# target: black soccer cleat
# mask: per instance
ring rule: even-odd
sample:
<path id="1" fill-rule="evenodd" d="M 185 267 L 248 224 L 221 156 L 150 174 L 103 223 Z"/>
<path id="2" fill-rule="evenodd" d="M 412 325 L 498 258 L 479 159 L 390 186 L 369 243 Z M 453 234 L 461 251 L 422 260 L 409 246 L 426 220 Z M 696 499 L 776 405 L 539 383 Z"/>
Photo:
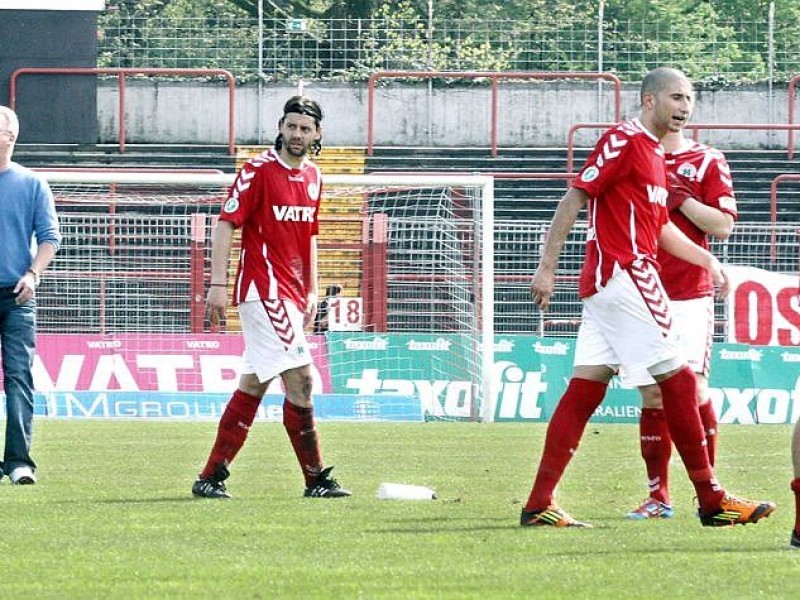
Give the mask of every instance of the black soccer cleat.
<path id="1" fill-rule="evenodd" d="M 206 478 L 198 478 L 194 483 L 192 487 L 192 494 L 197 497 L 203 498 L 220 499 L 231 499 L 232 497 L 227 490 L 224 482 L 229 476 L 229 471 L 224 463 L 220 463 L 216 466 L 214 474 Z"/>
<path id="2" fill-rule="evenodd" d="M 333 467 L 328 467 L 320 472 L 313 484 L 307 486 L 304 493 L 304 497 L 323 498 L 334 498 L 351 496 L 351 492 L 342 488 L 336 480 L 330 477 L 330 473 Z"/>
<path id="3" fill-rule="evenodd" d="M 796 549 L 800 549 L 800 534 L 798 534 L 797 530 L 793 528 L 790 540 L 790 548 Z"/>

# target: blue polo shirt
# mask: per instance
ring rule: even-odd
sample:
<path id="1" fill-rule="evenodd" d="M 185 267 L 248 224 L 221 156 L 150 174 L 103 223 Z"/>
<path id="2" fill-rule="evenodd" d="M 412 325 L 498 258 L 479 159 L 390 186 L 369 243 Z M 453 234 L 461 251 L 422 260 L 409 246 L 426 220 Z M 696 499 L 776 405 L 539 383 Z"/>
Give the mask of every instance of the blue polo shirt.
<path id="1" fill-rule="evenodd" d="M 6 287 L 15 285 L 31 265 L 37 244 L 50 243 L 58 250 L 61 240 L 52 192 L 44 179 L 34 172 L 12 161 L 8 167 L 0 172 L 0 287 Z"/>

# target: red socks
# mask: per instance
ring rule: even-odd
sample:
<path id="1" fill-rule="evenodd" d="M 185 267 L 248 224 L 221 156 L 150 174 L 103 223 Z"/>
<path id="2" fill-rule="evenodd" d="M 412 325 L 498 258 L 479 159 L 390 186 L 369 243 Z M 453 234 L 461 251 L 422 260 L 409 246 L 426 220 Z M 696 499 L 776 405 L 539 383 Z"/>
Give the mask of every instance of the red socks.
<path id="1" fill-rule="evenodd" d="M 795 498 L 795 523 L 794 528 L 797 533 L 800 534 L 800 478 L 794 478 L 791 483 L 791 490 L 793 491 Z"/>
<path id="2" fill-rule="evenodd" d="M 305 408 L 295 405 L 285 398 L 283 406 L 283 423 L 303 473 L 307 486 L 313 484 L 323 467 L 319 438 L 315 425 L 313 413 L 313 408 Z"/>
<path id="3" fill-rule="evenodd" d="M 671 457 L 672 443 L 664 413 L 662 409 L 651 409 L 643 408 L 640 420 L 640 441 L 641 453 L 646 465 L 650 497 L 670 505 L 668 484 L 669 470 L 669 462 Z M 717 439 L 718 423 L 711 401 L 698 406 L 698 410 L 705 433 L 706 449 L 710 465 L 714 467 L 717 450 Z"/>
<path id="4" fill-rule="evenodd" d="M 696 377 L 687 365 L 671 377 L 659 383 L 666 420 L 669 426 L 669 431 L 697 493 L 701 512 L 712 513 L 717 510 L 725 493 L 715 479 L 713 469 L 710 464 L 706 446 L 705 435 L 696 400 Z"/>
<path id="5" fill-rule="evenodd" d="M 715 411 L 711 402 L 707 402 L 698 406 L 698 409 L 706 436 L 707 450 L 709 461 L 712 467 L 715 465 L 717 451 L 718 431 L 718 423 Z"/>
<path id="6" fill-rule="evenodd" d="M 229 401 L 218 424 L 217 436 L 205 467 L 199 477 L 203 479 L 210 477 L 214 472 L 218 464 L 224 462 L 226 466 L 230 464 L 243 445 L 246 439 L 257 412 L 261 399 L 250 395 L 237 389 Z"/>
<path id="7" fill-rule="evenodd" d="M 668 483 L 669 473 L 669 462 L 671 457 L 672 443 L 667 422 L 663 410 L 643 408 L 640 419 L 640 442 L 641 454 L 645 462 L 648 480 L 649 496 L 666 504 L 670 504 Z"/>
<path id="8" fill-rule="evenodd" d="M 569 383 L 568 387 L 558 404 L 548 425 L 543 453 L 532 490 L 524 509 L 529 512 L 546 509 L 552 502 L 556 487 L 573 455 L 577 450 L 582 435 L 587 423 L 605 396 L 608 384 L 574 377 Z"/>

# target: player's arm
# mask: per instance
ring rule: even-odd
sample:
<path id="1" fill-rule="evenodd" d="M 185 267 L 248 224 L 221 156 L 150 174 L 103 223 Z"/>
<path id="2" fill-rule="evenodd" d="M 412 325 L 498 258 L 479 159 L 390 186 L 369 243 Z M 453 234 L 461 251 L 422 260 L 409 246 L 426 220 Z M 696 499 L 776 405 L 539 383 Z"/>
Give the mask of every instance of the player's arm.
<path id="1" fill-rule="evenodd" d="M 225 317 L 228 298 L 227 281 L 228 276 L 227 272 L 234 229 L 234 225 L 229 221 L 218 219 L 213 235 L 211 257 L 211 276 L 210 285 L 207 296 L 207 308 L 209 317 L 212 324 L 218 324 L 220 319 Z"/>
<path id="2" fill-rule="evenodd" d="M 692 197 L 688 197 L 680 206 L 679 209 L 692 223 L 707 234 L 711 235 L 718 239 L 723 241 L 727 239 L 733 231 L 734 223 L 734 216 L 717 208 L 707 205 Z M 722 203 L 726 201 L 733 202 L 733 199 L 723 198 L 719 200 Z"/>
<path id="3" fill-rule="evenodd" d="M 659 244 L 664 250 L 685 261 L 702 267 L 708 270 L 717 289 L 717 297 L 724 297 L 728 292 L 728 279 L 719 261 L 714 255 L 690 240 L 676 225 L 668 221 L 662 228 L 659 238 Z"/>
<path id="4" fill-rule="evenodd" d="M 546 238 L 540 262 L 531 282 L 531 294 L 534 301 L 542 310 L 547 310 L 555 285 L 555 274 L 559 257 L 562 251 L 563 246 L 581 210 L 588 200 L 588 194 L 582 189 L 571 187 L 564 196 L 559 203 Z"/>
<path id="5" fill-rule="evenodd" d="M 307 293 L 307 297 L 304 318 L 304 325 L 307 326 L 314 323 L 318 307 L 318 258 L 317 235 L 310 238 L 310 278 Z"/>

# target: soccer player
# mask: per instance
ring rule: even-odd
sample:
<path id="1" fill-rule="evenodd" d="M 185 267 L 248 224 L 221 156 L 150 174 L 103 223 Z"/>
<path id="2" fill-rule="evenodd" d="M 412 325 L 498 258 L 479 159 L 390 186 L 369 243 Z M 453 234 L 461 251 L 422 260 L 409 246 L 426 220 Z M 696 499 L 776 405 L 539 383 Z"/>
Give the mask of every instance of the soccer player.
<path id="1" fill-rule="evenodd" d="M 331 498 L 351 496 L 330 474 L 332 467 L 324 468 L 313 412 L 311 354 L 303 328 L 313 322 L 317 305 L 317 255 L 318 213 L 322 184 L 319 168 L 306 157 L 310 150 L 318 154 L 321 148 L 323 114 L 318 102 L 304 96 L 294 96 L 285 103 L 278 125 L 279 132 L 273 148 L 248 161 L 240 170 L 221 211 L 212 242 L 212 268 L 207 303 L 211 323 L 217 323 L 225 315 L 228 296 L 228 263 L 234 229 L 241 228 L 241 250 L 232 292 L 233 302 L 238 307 L 245 345 L 242 376 L 220 419 L 216 439 L 205 466 L 191 488 L 195 496 L 207 498 L 231 498 L 224 483 L 229 475 L 229 466 L 244 443 L 264 394 L 273 379 L 280 376 L 284 387 L 283 422 L 304 476 L 306 497 Z"/>
<path id="2" fill-rule="evenodd" d="M 693 87 L 682 72 L 662 66 L 645 75 L 640 92 L 641 116 L 612 127 L 603 135 L 556 210 L 539 265 L 531 284 L 532 297 L 541 310 L 547 310 L 554 288 L 558 256 L 580 210 L 587 204 L 589 225 L 579 292 L 583 302 L 582 319 L 576 343 L 574 372 L 548 425 L 544 449 L 530 494 L 520 516 L 521 526 L 591 527 L 573 518 L 554 501 L 556 487 L 580 442 L 585 426 L 606 394 L 608 382 L 621 364 L 628 368 L 645 368 L 659 384 L 668 428 L 699 499 L 699 517 L 704 527 L 752 523 L 772 513 L 776 504 L 740 499 L 726 492 L 717 481 L 705 447 L 705 435 L 696 402 L 696 377 L 684 361 L 674 338 L 669 302 L 658 276 L 656 257 L 658 245 L 687 262 L 705 267 L 722 293 L 727 292 L 727 281 L 719 262 L 711 253 L 688 240 L 668 219 L 666 166 L 660 139 L 670 131 L 679 131 L 692 111 L 694 99 Z"/>
<path id="3" fill-rule="evenodd" d="M 35 484 L 37 480 L 35 473 L 36 465 L 30 453 L 32 441 L 34 405 L 32 369 L 35 347 L 37 305 L 35 294 L 41 275 L 54 257 L 62 241 L 52 193 L 46 181 L 34 173 L 11 160 L 19 130 L 19 121 L 15 111 L 0 105 L 0 345 L 2 349 L 6 416 L 4 457 L 0 477 L 5 473 L 13 484 Z M 36 250 L 32 253 L 32 237 L 36 240 Z"/>
<path id="4" fill-rule="evenodd" d="M 662 139 L 668 172 L 668 196 L 667 203 L 670 219 L 688 238 L 703 248 L 709 248 L 708 234 L 724 241 L 728 238 L 738 216 L 730 169 L 722 152 L 706 145 L 689 140 L 680 132 L 668 132 Z M 707 270 L 659 250 L 656 257 L 661 267 L 660 277 L 665 291 L 671 301 L 673 326 L 677 340 L 697 380 L 697 404 L 704 429 L 710 465 L 715 465 L 717 442 L 717 419 L 708 395 L 708 379 L 714 322 L 714 285 Z M 634 371 L 622 369 L 621 378 L 624 387 L 638 387 L 642 398 L 642 411 L 640 419 L 640 447 L 648 478 L 649 495 L 640 506 L 625 515 L 629 519 L 670 518 L 673 514 L 669 494 L 668 480 L 672 443 L 664 415 L 660 388 L 644 367 Z"/>

